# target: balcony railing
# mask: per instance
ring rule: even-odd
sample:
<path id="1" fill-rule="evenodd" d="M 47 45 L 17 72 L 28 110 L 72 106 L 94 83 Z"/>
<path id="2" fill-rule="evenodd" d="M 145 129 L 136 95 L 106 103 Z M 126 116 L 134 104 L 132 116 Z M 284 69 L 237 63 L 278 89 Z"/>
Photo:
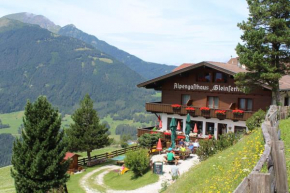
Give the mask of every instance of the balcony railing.
<path id="1" fill-rule="evenodd" d="M 229 119 L 236 121 L 244 121 L 251 117 L 253 113 L 252 111 L 247 111 L 242 114 L 244 115 L 238 116 L 234 114 L 233 114 L 232 110 L 225 110 L 226 111 L 226 115 L 224 116 L 220 116 L 215 113 L 216 110 L 222 110 L 224 109 L 210 109 L 208 113 L 205 113 L 201 111 L 199 107 L 194 107 L 195 109 L 195 111 L 190 113 L 192 117 L 193 116 L 201 116 L 207 118 Z M 187 106 L 182 105 L 180 108 L 174 108 L 170 105 L 172 104 L 154 103 L 146 103 L 146 111 L 156 113 L 161 113 L 174 114 L 185 115 L 188 113 L 186 109 Z"/>

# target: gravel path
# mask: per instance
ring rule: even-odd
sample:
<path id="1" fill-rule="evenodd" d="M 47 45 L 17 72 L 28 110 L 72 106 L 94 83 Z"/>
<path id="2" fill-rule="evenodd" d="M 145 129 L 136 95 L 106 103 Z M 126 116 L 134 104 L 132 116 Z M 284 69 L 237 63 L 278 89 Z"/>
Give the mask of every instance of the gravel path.
<path id="1" fill-rule="evenodd" d="M 90 188 L 89 184 L 87 184 L 87 180 L 95 173 L 101 170 L 106 169 L 108 169 L 98 175 L 97 175 L 94 181 L 97 184 L 106 188 L 106 192 L 109 193 L 158 193 L 158 190 L 161 189 L 161 183 L 167 180 L 168 184 L 171 184 L 171 177 L 170 173 L 172 165 L 163 165 L 163 170 L 164 174 L 160 176 L 158 182 L 133 190 L 121 191 L 109 189 L 104 183 L 103 179 L 104 175 L 105 175 L 112 170 L 115 170 L 120 168 L 120 166 L 113 165 L 109 165 L 97 169 L 87 174 L 80 180 L 80 184 L 83 189 L 88 193 L 98 193 L 98 191 Z M 198 164 L 199 162 L 197 155 L 191 153 L 191 157 L 186 159 L 187 160 L 180 160 L 178 165 L 179 169 L 181 175 L 185 172 L 189 170 L 189 168 Z M 161 155 L 156 155 L 152 157 L 153 162 L 158 161 L 163 161 L 163 157 L 165 154 Z"/>

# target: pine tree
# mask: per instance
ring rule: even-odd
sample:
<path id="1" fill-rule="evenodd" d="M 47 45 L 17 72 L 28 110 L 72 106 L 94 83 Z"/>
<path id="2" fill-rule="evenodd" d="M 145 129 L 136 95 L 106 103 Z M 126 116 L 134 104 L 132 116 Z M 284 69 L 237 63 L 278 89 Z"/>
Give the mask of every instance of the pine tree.
<path id="1" fill-rule="evenodd" d="M 285 73 L 288 65 L 289 68 L 290 58 L 290 54 L 289 50 L 290 42 L 290 0 L 247 0 L 250 14 L 248 20 L 238 24 L 238 27 L 245 32 L 241 37 L 245 44 L 238 44 L 236 48 L 237 54 L 239 55 L 240 63 L 244 64 L 250 72 L 244 73 L 239 73 L 235 76 L 236 84 L 239 86 L 244 87 L 249 91 L 253 90 L 255 86 L 264 84 L 272 87 L 273 96 L 277 104 L 280 104 L 279 80 Z"/>
<path id="2" fill-rule="evenodd" d="M 80 108 L 76 110 L 72 116 L 74 123 L 70 125 L 70 129 L 67 129 L 67 133 L 69 141 L 69 146 L 72 151 L 87 151 L 88 160 L 91 161 L 90 152 L 94 149 L 101 148 L 109 144 L 109 140 L 107 132 L 108 130 L 105 125 L 101 124 L 98 116 L 96 110 L 93 109 L 93 102 L 88 94 L 84 98 L 80 103 Z"/>
<path id="3" fill-rule="evenodd" d="M 12 160 L 13 167 L 11 170 L 11 174 L 15 181 L 15 185 L 17 192 L 25 193 L 38 192 L 46 192 L 52 189 L 61 187 L 66 183 L 69 177 L 66 173 L 68 168 L 69 162 L 62 162 L 67 149 L 63 139 L 64 135 L 63 131 L 60 131 L 61 123 L 61 118 L 59 115 L 57 110 L 53 109 L 51 105 L 44 96 L 40 96 L 33 105 L 28 101 L 25 108 L 24 119 L 23 117 L 24 128 L 22 132 L 21 137 L 14 142 Z"/>

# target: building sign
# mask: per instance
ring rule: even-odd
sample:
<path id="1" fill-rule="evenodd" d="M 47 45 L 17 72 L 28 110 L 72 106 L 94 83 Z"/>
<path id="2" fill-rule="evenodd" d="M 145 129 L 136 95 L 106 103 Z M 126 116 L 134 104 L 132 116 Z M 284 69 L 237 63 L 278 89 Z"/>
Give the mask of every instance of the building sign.
<path id="1" fill-rule="evenodd" d="M 241 92 L 241 90 L 237 87 L 235 85 L 235 87 L 228 85 L 230 86 L 213 85 L 212 87 L 203 85 L 195 84 L 187 85 L 176 83 L 174 83 L 173 89 L 186 90 L 191 90 L 206 91 L 210 91 L 210 92 L 214 91 L 231 92 Z"/>

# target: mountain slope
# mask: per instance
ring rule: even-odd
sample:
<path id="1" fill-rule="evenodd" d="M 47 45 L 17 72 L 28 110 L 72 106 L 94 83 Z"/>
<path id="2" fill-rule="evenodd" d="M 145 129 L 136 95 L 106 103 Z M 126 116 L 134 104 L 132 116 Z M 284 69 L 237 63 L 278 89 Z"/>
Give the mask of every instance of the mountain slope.
<path id="1" fill-rule="evenodd" d="M 27 99 L 34 100 L 40 95 L 46 95 L 52 104 L 58 106 L 61 111 L 70 112 L 77 107 L 79 102 L 86 93 L 90 94 L 92 98 L 96 103 L 98 112 L 102 115 L 109 113 L 123 113 L 130 114 L 137 111 L 144 111 L 144 105 L 151 93 L 145 90 L 137 89 L 136 84 L 144 80 L 141 76 L 122 63 L 110 56 L 96 49 L 92 46 L 74 38 L 57 35 L 35 25 L 29 25 L 13 20 L 2 18 L 0 23 L 7 23 L 0 28 L 0 113 L 22 110 L 25 104 Z"/>
<path id="2" fill-rule="evenodd" d="M 9 19 L 12 19 L 20 21 L 24 23 L 34 24 L 38 25 L 43 28 L 53 32 L 55 33 L 59 32 L 58 31 L 61 27 L 57 25 L 56 25 L 51 21 L 45 17 L 41 15 L 36 15 L 31 13 L 23 12 L 21 13 L 10 14 L 5 16 L 3 16 Z"/>
<path id="3" fill-rule="evenodd" d="M 115 47 L 109 44 L 104 41 L 100 40 L 96 37 L 92 35 L 90 35 L 78 29 L 73 25 L 69 25 L 62 27 L 58 32 L 58 34 L 76 38 L 81 40 L 92 45 L 96 48 L 104 52 L 109 54 L 114 57 L 118 60 L 124 63 L 133 70 L 135 71 L 147 79 L 151 79 L 165 74 L 170 72 L 177 66 L 169 66 L 169 65 L 146 62 L 137 57 Z"/>

